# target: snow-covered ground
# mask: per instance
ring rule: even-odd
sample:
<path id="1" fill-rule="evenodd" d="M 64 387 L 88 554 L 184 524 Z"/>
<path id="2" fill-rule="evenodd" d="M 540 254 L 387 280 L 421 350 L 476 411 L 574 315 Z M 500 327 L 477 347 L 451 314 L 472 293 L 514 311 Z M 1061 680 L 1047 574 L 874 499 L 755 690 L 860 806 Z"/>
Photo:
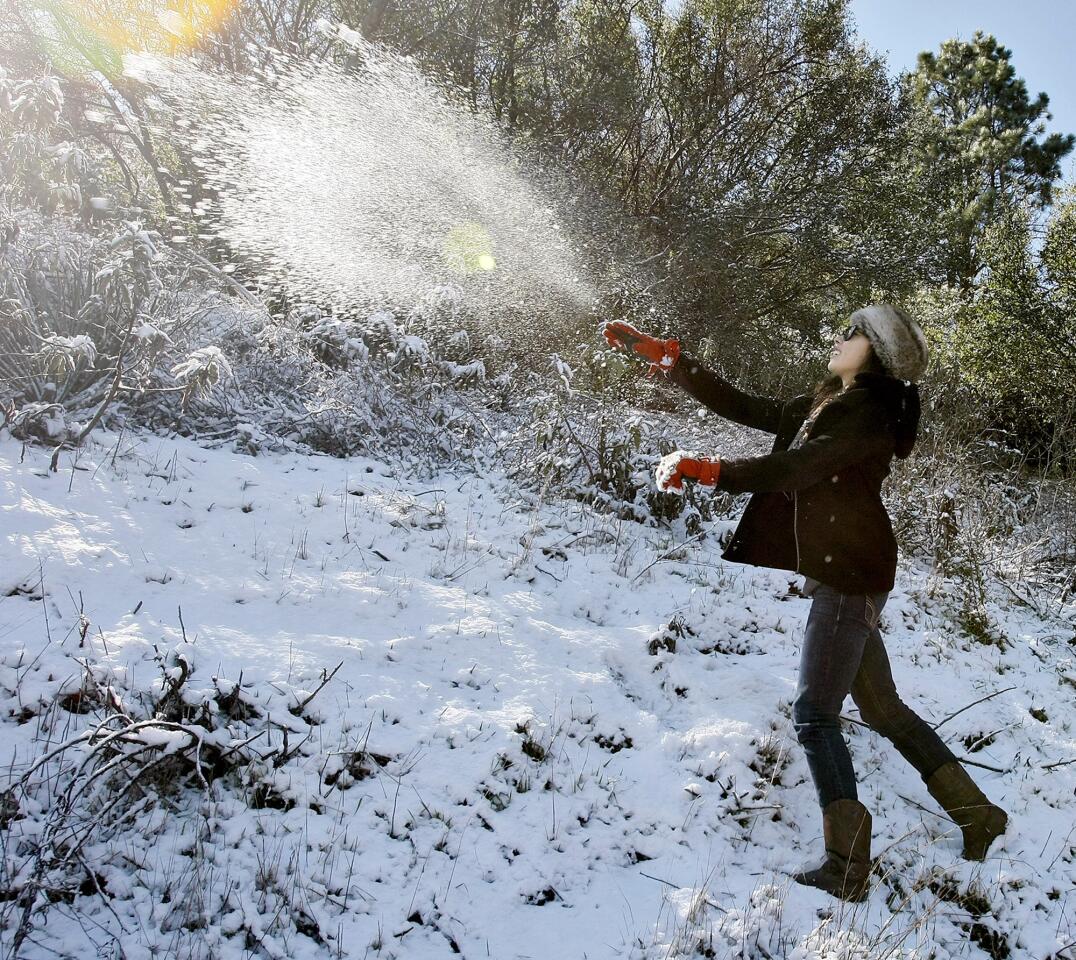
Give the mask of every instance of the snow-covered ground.
<path id="1" fill-rule="evenodd" d="M 819 809 L 789 717 L 800 638 L 810 601 L 797 595 L 802 576 L 723 563 L 718 540 L 734 523 L 716 522 L 701 539 L 604 517 L 581 505 L 538 501 L 501 477 L 459 473 L 416 482 L 372 460 L 237 454 L 176 439 L 102 434 L 76 458 L 65 453 L 50 474 L 50 452 L 0 439 L 0 697 L 4 719 L 1 761 L 13 780 L 44 750 L 100 722 L 102 689 L 134 718 L 181 677 L 183 701 L 215 715 L 212 736 L 251 761 L 205 785 L 187 772 L 149 782 L 121 831 L 91 820 L 78 855 L 86 880 L 73 894 L 38 894 L 48 905 L 21 942 L 19 957 L 453 957 L 535 958 L 670 957 L 1073 957 L 1076 876 L 1075 765 L 1076 756 L 1073 608 L 1047 622 L 999 591 L 988 608 L 1010 641 L 1003 650 L 959 635 L 951 590 L 919 570 L 902 568 L 881 620 L 899 690 L 934 723 L 993 693 L 940 728 L 959 753 L 1002 772 L 971 768 L 982 788 L 1011 814 L 1010 829 L 980 865 L 961 860 L 959 834 L 892 746 L 850 719 L 846 730 L 885 873 L 855 908 L 791 883 L 782 871 L 821 850 Z M 5 907 L 31 874 L 26 852 L 56 818 L 45 765 L 14 817 L 8 800 L 2 809 Z M 146 727 L 147 756 L 190 745 L 184 733 Z M 84 796 L 88 816 L 115 796 L 97 783 Z M 5 956 L 21 914 L 6 911 Z"/>

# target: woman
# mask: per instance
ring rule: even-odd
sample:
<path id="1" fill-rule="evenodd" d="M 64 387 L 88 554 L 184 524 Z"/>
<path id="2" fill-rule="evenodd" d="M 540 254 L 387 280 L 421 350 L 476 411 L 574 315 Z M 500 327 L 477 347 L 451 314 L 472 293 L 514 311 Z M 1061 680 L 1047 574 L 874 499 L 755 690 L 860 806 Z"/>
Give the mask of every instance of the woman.
<path id="1" fill-rule="evenodd" d="M 685 478 L 734 493 L 753 492 L 722 558 L 805 574 L 803 593 L 811 598 L 793 710 L 796 734 L 804 749 L 822 811 L 825 854 L 820 862 L 799 868 L 793 879 L 852 901 L 866 898 L 870 868 L 871 815 L 858 799 L 850 755 L 840 731 L 840 709 L 850 692 L 866 724 L 888 739 L 920 773 L 930 793 L 962 829 L 965 858 L 981 860 L 993 840 L 1005 830 L 1007 815 L 985 797 L 934 729 L 898 698 L 878 623 L 894 582 L 897 552 L 892 527 L 879 492 L 894 455 L 906 459 L 915 443 L 920 412 L 917 381 L 926 368 L 927 350 L 922 330 L 906 312 L 885 303 L 858 309 L 830 354 L 829 373 L 812 391 L 785 401 L 743 393 L 680 350 L 678 341 L 654 339 L 621 322 L 607 323 L 602 331 L 610 345 L 640 355 L 702 403 L 724 417 L 776 435 L 771 454 L 741 459 L 709 459 L 682 451 L 665 458 L 657 470 L 661 489 L 680 489 Z"/>

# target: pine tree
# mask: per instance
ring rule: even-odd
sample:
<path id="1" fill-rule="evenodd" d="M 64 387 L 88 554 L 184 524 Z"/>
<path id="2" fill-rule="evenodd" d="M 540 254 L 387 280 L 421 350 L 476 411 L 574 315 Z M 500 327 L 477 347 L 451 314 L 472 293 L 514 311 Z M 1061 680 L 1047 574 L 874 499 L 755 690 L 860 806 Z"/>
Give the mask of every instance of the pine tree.
<path id="1" fill-rule="evenodd" d="M 1001 210 L 1021 201 L 1043 210 L 1052 203 L 1053 185 L 1061 177 L 1060 162 L 1076 145 L 1074 135 L 1054 133 L 1044 137 L 1049 97 L 1042 91 L 1031 101 L 1024 80 L 1016 76 L 1009 51 L 992 36 L 977 30 L 970 42 L 954 39 L 943 42 L 939 53 L 920 52 L 917 68 L 909 78 L 912 90 L 932 118 L 921 146 L 921 163 L 941 172 L 939 202 L 951 236 L 945 264 L 946 280 L 969 288 L 984 264 L 979 248 L 984 232 Z"/>

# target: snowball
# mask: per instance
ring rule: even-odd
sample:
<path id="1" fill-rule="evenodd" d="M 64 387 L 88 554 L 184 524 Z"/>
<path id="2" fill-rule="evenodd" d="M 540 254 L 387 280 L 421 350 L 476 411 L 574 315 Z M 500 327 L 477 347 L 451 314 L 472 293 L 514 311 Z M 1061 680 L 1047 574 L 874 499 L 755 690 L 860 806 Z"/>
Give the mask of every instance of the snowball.
<path id="1" fill-rule="evenodd" d="M 682 483 L 678 486 L 669 486 L 671 480 L 678 471 L 680 463 L 683 459 L 702 459 L 702 454 L 697 451 L 674 451 L 661 459 L 655 470 L 655 478 L 658 489 L 663 492 L 679 494 L 683 494 Z"/>

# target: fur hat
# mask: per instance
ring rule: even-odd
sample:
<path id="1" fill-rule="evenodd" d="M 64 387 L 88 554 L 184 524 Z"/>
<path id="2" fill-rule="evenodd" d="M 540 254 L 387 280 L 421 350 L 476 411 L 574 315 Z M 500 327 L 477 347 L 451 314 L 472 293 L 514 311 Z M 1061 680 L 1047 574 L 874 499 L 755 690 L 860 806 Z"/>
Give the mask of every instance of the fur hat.
<path id="1" fill-rule="evenodd" d="M 893 376 L 906 381 L 917 381 L 926 369 L 928 356 L 926 340 L 920 327 L 905 310 L 886 303 L 869 305 L 853 312 L 849 320 L 863 329 L 880 361 Z"/>

